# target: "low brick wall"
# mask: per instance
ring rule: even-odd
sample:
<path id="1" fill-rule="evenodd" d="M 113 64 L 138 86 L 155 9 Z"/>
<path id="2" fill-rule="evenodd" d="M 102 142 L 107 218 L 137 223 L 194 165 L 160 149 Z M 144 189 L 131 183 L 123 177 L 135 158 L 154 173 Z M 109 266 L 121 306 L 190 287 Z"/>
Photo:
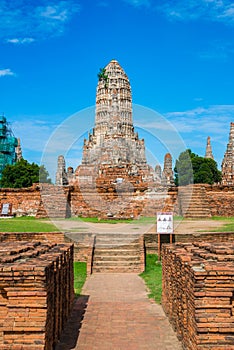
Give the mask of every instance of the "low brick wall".
<path id="1" fill-rule="evenodd" d="M 96 217 L 107 217 L 109 212 L 115 214 L 117 218 L 126 218 L 142 216 L 155 216 L 158 211 L 172 211 L 176 214 L 181 215 L 182 211 L 181 206 L 181 201 L 178 194 L 179 188 L 174 186 L 170 187 L 158 185 L 159 186 L 149 184 L 148 191 L 142 187 L 135 189 L 134 193 L 121 193 L 110 191 L 110 192 L 103 189 L 89 188 L 80 189 L 78 186 L 56 186 L 45 184 L 34 184 L 31 188 L 10 189 L 0 188 L 0 205 L 8 203 L 12 205 L 12 213 L 17 216 L 55 217 L 59 217 L 63 218 L 71 216 Z M 200 203 L 203 212 L 209 209 L 209 216 L 233 216 L 234 208 L 234 186 L 195 184 L 193 190 L 190 186 L 188 200 L 192 201 L 192 192 L 200 186 L 203 190 L 204 200 L 204 204 Z M 185 200 L 185 202 L 186 211 L 189 204 Z M 193 209 L 190 217 L 196 214 Z"/>
<path id="2" fill-rule="evenodd" d="M 0 204 L 9 203 L 12 205 L 12 214 L 19 216 L 25 216 L 23 215 L 32 216 L 36 216 L 39 207 L 41 202 L 41 198 L 40 187 L 36 184 L 31 187 L 27 188 L 13 189 L 15 188 L 0 188 Z"/>
<path id="3" fill-rule="evenodd" d="M 51 350 L 60 337 L 63 328 L 72 308 L 74 298 L 73 281 L 73 246 L 70 244 L 63 244 L 32 242 L 1 242 L 0 252 L 0 349 L 10 350 L 26 349 Z"/>
<path id="4" fill-rule="evenodd" d="M 65 241 L 64 237 L 64 233 L 60 232 L 10 232 L 0 232 L 0 242 L 5 242 L 26 241 L 34 241 L 47 242 L 60 243 L 64 243 Z"/>
<path id="5" fill-rule="evenodd" d="M 179 243 L 172 245 L 164 245 L 162 252 L 163 276 L 163 284 L 162 305 L 179 338 L 182 342 L 185 349 L 190 350 L 234 350 L 234 344 L 234 243 L 209 243 L 195 242 L 193 243 Z"/>
<path id="6" fill-rule="evenodd" d="M 234 242 L 234 232 L 201 232 L 197 233 L 193 233 L 191 234 L 187 233 L 175 234 L 173 238 L 175 243 L 181 242 L 181 243 L 204 242 Z M 158 252 L 158 234 L 154 233 L 145 233 L 144 235 L 145 247 L 146 253 L 153 254 L 157 254 Z M 168 243 L 169 243 L 169 235 L 161 235 L 161 244 Z"/>
<path id="7" fill-rule="evenodd" d="M 207 203 L 209 207 L 212 216 L 226 216 L 224 217 L 233 216 L 234 214 L 234 186 L 230 186 L 216 185 L 210 186 L 206 185 L 206 191 Z"/>
<path id="8" fill-rule="evenodd" d="M 87 275 L 90 275 L 92 272 L 92 268 L 93 252 L 95 244 L 95 234 L 89 233 L 69 233 L 65 234 L 65 242 L 69 242 L 74 244 L 74 261 L 86 262 L 87 264 Z"/>

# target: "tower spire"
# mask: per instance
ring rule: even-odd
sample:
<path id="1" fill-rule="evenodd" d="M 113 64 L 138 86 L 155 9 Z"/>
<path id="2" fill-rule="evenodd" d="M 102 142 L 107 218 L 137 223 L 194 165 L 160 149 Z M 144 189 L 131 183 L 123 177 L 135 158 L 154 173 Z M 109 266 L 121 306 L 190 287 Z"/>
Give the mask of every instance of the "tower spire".
<path id="1" fill-rule="evenodd" d="M 214 159 L 213 152 L 212 154 L 212 149 L 210 141 L 210 136 L 207 137 L 207 142 L 206 149 L 205 158 L 209 158 Z"/>
<path id="2" fill-rule="evenodd" d="M 89 136 L 88 140 L 84 140 L 82 165 L 100 165 L 107 164 L 115 166 L 134 164 L 134 166 L 141 166 L 145 167 L 147 163 L 146 161 L 144 140 L 139 139 L 138 135 L 134 130 L 132 115 L 132 97 L 130 83 L 128 78 L 124 70 L 116 60 L 112 60 L 107 64 L 105 68 L 100 69 L 99 77 L 96 93 L 96 105 L 95 126 Z"/>
<path id="3" fill-rule="evenodd" d="M 234 122 L 231 122 L 230 125 L 230 129 L 229 140 L 222 164 L 222 184 L 225 185 L 234 185 Z"/>

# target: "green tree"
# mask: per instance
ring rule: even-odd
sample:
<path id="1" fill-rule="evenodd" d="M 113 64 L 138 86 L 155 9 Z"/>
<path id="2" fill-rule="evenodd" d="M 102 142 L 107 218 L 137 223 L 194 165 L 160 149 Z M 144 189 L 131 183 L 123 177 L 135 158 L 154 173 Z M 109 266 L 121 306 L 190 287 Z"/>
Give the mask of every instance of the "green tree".
<path id="1" fill-rule="evenodd" d="M 39 182 L 42 183 L 51 183 L 51 179 L 49 178 L 49 174 L 44 165 L 41 165 L 39 168 Z"/>
<path id="2" fill-rule="evenodd" d="M 0 182 L 0 186 L 6 188 L 15 188 L 30 187 L 34 183 L 43 182 L 51 183 L 51 179 L 48 177 L 48 173 L 44 166 L 40 166 L 34 163 L 30 164 L 27 160 L 22 159 L 13 165 L 7 165 L 2 173 L 2 178 Z"/>
<path id="3" fill-rule="evenodd" d="M 178 187 L 178 185 L 185 185 L 193 183 L 206 183 L 210 184 L 217 183 L 221 181 L 221 172 L 217 168 L 217 163 L 213 159 L 201 157 L 192 152 L 188 149 L 180 154 L 179 158 L 176 161 L 175 170 L 174 168 L 175 174 L 175 183 Z"/>
<path id="4" fill-rule="evenodd" d="M 190 149 L 188 149 L 180 154 L 178 160 L 176 160 L 175 169 L 174 167 L 175 177 L 175 183 L 177 186 L 180 185 L 184 186 L 182 185 L 192 184 L 193 182 L 193 171 L 191 159 L 192 153 Z"/>

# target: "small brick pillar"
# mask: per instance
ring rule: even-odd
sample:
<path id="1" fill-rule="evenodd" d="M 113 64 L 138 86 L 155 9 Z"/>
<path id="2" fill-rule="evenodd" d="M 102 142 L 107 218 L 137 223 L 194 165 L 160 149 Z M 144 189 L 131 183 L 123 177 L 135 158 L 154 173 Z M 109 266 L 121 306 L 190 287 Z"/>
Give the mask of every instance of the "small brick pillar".
<path id="1" fill-rule="evenodd" d="M 7 242 L 1 243 L 0 254 L 0 348 L 15 350 L 22 349 L 30 349 L 51 350 L 58 340 L 65 323 L 71 311 L 74 299 L 73 278 L 73 245 L 69 244 L 63 244 L 32 242 L 21 241 L 19 242 Z"/>
<path id="2" fill-rule="evenodd" d="M 163 278 L 163 284 L 162 305 L 179 338 L 182 342 L 185 350 L 221 350 L 223 349 L 234 350 L 234 244 L 230 242 L 228 243 L 200 243 L 179 243 L 172 245 L 164 245 L 162 252 Z"/>

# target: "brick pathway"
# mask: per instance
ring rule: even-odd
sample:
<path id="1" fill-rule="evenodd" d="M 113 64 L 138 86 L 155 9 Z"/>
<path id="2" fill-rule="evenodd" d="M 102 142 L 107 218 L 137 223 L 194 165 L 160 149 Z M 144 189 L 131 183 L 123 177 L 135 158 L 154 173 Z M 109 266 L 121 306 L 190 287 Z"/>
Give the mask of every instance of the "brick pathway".
<path id="1" fill-rule="evenodd" d="M 125 273 L 106 274 L 98 273 L 90 276 L 85 283 L 83 290 L 83 297 L 78 300 L 75 306 L 71 320 L 70 320 L 59 345 L 57 345 L 56 350 L 66 350 L 70 349 L 81 350 L 154 350 L 182 350 L 182 347 L 171 327 L 161 307 L 148 299 L 144 282 L 138 275 Z"/>

